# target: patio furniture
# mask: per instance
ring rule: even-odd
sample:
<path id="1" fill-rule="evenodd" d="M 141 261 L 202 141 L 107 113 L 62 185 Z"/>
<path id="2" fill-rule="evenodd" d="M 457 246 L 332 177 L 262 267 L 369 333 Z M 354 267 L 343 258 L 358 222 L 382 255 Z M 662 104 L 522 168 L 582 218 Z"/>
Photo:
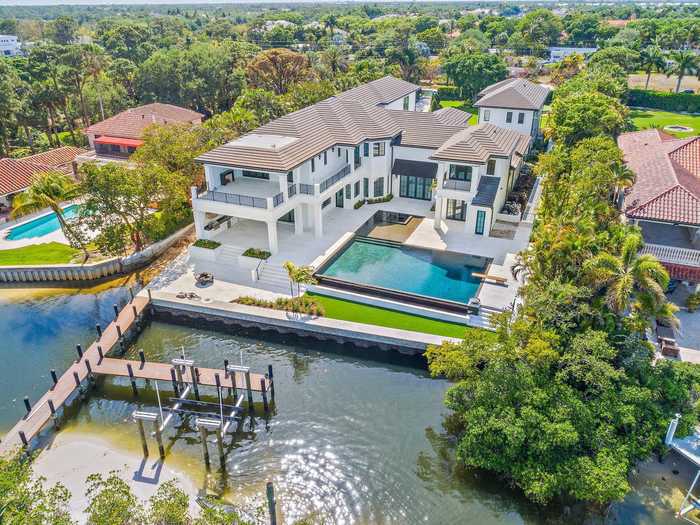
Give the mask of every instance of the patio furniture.
<path id="1" fill-rule="evenodd" d="M 663 324 L 657 324 L 656 331 L 657 337 L 662 355 L 669 357 L 678 357 L 680 350 L 676 341 L 675 333 L 672 327 L 661 325 Z"/>
<path id="2" fill-rule="evenodd" d="M 195 275 L 196 280 L 198 284 L 203 286 L 213 284 L 214 280 L 214 275 L 208 272 L 202 272 L 202 273 Z"/>
<path id="3" fill-rule="evenodd" d="M 508 279 L 503 277 L 476 272 L 472 272 L 472 276 L 479 279 L 493 281 L 499 284 L 507 284 Z"/>

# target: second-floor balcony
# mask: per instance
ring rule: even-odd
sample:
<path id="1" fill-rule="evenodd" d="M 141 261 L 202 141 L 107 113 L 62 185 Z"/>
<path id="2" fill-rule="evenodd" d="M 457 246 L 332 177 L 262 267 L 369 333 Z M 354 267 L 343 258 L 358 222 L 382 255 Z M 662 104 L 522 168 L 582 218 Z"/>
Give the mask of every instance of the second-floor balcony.
<path id="1" fill-rule="evenodd" d="M 696 235 L 696 228 L 688 226 L 640 221 L 639 226 L 641 227 L 645 243 L 642 253 L 648 253 L 653 255 L 662 263 L 674 264 L 692 267 L 700 267 L 700 250 L 697 242 L 693 242 Z"/>
<path id="2" fill-rule="evenodd" d="M 285 202 L 284 192 L 280 192 L 278 185 L 271 182 L 242 177 L 235 181 L 215 188 L 211 190 L 206 190 L 198 193 L 196 198 L 247 207 L 263 209 L 272 209 L 277 207 Z"/>
<path id="3" fill-rule="evenodd" d="M 337 182 L 341 180 L 352 173 L 351 165 L 347 164 L 337 172 L 323 180 L 320 184 L 320 192 L 322 193 L 326 191 L 330 187 Z"/>
<path id="4" fill-rule="evenodd" d="M 442 189 L 465 191 L 467 192 L 471 191 L 471 180 L 467 180 L 449 179 L 447 178 L 443 180 Z"/>

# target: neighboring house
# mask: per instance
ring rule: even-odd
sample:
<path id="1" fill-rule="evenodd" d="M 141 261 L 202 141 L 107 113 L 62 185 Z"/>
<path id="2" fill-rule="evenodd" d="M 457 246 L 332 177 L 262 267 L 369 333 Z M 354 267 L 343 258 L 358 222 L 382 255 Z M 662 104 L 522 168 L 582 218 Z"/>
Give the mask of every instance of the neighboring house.
<path id="1" fill-rule="evenodd" d="M 17 37 L 12 35 L 0 35 L 0 57 L 3 56 L 7 57 L 19 55 L 21 51 L 19 42 Z"/>
<path id="2" fill-rule="evenodd" d="M 317 238 L 323 237 L 325 217 L 335 208 L 353 209 L 362 199 L 377 199 L 391 194 L 408 202 L 424 201 L 426 212 L 434 201 L 434 228 L 441 231 L 447 228 L 460 234 L 487 236 L 517 176 L 522 160 L 531 143 L 530 135 L 486 123 L 468 128 L 468 113 L 452 108 L 431 112 L 415 111 L 415 99 L 419 86 L 388 76 L 355 88 L 275 120 L 239 138 L 200 156 L 197 161 L 204 163 L 207 191 L 193 189 L 192 200 L 198 238 L 213 238 L 243 219 L 266 223 L 269 251 L 278 252 L 278 223 L 292 223 L 296 234 L 312 230 Z"/>
<path id="3" fill-rule="evenodd" d="M 474 106 L 479 109 L 478 123 L 489 123 L 500 127 L 507 128 L 535 137 L 539 136 L 542 109 L 550 92 L 549 87 L 521 78 L 510 78 L 489 86 L 480 92 Z"/>
<path id="4" fill-rule="evenodd" d="M 550 57 L 550 62 L 561 62 L 565 57 L 576 54 L 586 57 L 592 54 L 599 49 L 596 47 L 549 47 Z"/>
<path id="5" fill-rule="evenodd" d="M 123 111 L 105 120 L 89 126 L 85 131 L 90 145 L 91 151 L 79 158 L 77 162 L 96 161 L 100 162 L 125 161 L 143 142 L 143 133 L 151 125 L 186 124 L 196 125 L 201 123 L 203 115 L 197 112 L 184 108 L 168 104 L 152 103 Z"/>
<path id="6" fill-rule="evenodd" d="M 632 188 L 626 192 L 622 208 L 628 220 L 641 227 L 645 242 L 644 252 L 653 254 L 664 264 L 672 278 L 692 282 L 700 282 L 700 137 L 679 139 L 656 129 L 621 134 L 617 140 L 628 166 L 636 175 L 636 180 Z"/>
<path id="7" fill-rule="evenodd" d="M 68 175 L 75 176 L 75 158 L 87 151 L 78 147 L 65 146 L 19 159 L 5 158 L 0 159 L 0 206 L 11 207 L 13 197 L 29 187 L 34 176 L 42 172 L 57 171 Z"/>

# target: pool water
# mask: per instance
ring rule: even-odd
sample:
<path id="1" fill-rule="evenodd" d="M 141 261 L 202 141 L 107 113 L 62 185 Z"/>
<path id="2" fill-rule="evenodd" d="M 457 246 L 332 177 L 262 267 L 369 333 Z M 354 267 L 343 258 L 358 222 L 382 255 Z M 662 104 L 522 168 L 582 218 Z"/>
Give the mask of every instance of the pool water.
<path id="1" fill-rule="evenodd" d="M 481 281 L 472 276 L 472 272 L 483 272 L 488 259 L 457 253 L 422 249 L 358 237 L 353 240 L 324 268 L 319 272 L 321 275 L 356 283 L 466 304 L 476 295 Z"/>
<path id="2" fill-rule="evenodd" d="M 44 236 L 60 229 L 60 224 L 58 218 L 55 213 L 50 213 L 12 228 L 6 239 L 9 240 L 19 240 Z M 79 205 L 70 205 L 64 209 L 64 218 L 69 219 L 77 217 L 79 212 Z"/>

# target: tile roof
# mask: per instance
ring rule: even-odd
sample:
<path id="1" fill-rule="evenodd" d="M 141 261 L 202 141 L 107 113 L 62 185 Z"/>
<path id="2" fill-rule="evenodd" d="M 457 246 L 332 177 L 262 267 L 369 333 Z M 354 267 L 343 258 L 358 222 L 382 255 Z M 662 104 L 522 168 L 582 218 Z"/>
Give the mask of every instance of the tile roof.
<path id="1" fill-rule="evenodd" d="M 369 82 L 346 91 L 338 95 L 338 98 L 351 100 L 355 102 L 359 101 L 373 105 L 379 105 L 388 104 L 419 90 L 420 86 L 411 83 L 388 75 L 379 79 Z"/>
<path id="2" fill-rule="evenodd" d="M 621 134 L 618 141 L 628 167 L 637 174 L 635 183 L 625 195 L 624 212 L 628 217 L 700 225 L 700 137 L 679 139 L 655 129 Z"/>
<path id="3" fill-rule="evenodd" d="M 431 157 L 435 160 L 456 161 L 483 164 L 492 156 L 509 158 L 513 154 L 524 155 L 527 151 L 531 141 L 531 137 L 511 129 L 502 128 L 489 123 L 484 123 L 469 127 L 457 133 L 447 140 Z"/>
<path id="4" fill-rule="evenodd" d="M 517 109 L 524 109 L 537 110 L 541 109 L 550 91 L 548 87 L 541 84 L 534 83 L 526 79 L 520 78 L 508 79 L 492 85 L 486 88 L 479 93 L 480 98 L 474 104 L 475 107 L 491 107 Z"/>
<path id="5" fill-rule="evenodd" d="M 386 110 L 402 131 L 400 145 L 435 149 L 439 148 L 442 144 L 456 133 L 466 128 L 468 124 L 465 119 L 463 124 L 454 123 L 449 124 L 445 121 L 451 119 L 442 118 L 434 112 L 424 112 L 393 110 Z"/>
<path id="6" fill-rule="evenodd" d="M 460 126 L 464 127 L 468 125 L 468 121 L 471 116 L 471 114 L 453 107 L 445 107 L 433 112 L 433 115 L 441 122 L 446 125 Z"/>
<path id="7" fill-rule="evenodd" d="M 140 139 L 145 129 L 152 124 L 166 125 L 170 123 L 187 123 L 200 122 L 204 115 L 188 109 L 168 104 L 153 103 L 128 109 L 105 120 L 92 125 L 86 129 L 86 133 L 98 135 L 104 134 L 116 137 L 136 139 Z"/>
<path id="8" fill-rule="evenodd" d="M 30 185 L 33 177 L 41 172 L 59 171 L 67 175 L 73 174 L 72 163 L 76 156 L 86 152 L 86 150 L 80 148 L 67 146 L 55 149 L 42 153 L 19 159 L 5 158 L 0 159 L 0 195 L 4 195 L 16 193 L 25 189 Z"/>
<path id="9" fill-rule="evenodd" d="M 492 176 L 482 176 L 479 180 L 477 191 L 471 202 L 472 205 L 487 207 L 492 207 L 500 184 L 500 178 Z"/>

